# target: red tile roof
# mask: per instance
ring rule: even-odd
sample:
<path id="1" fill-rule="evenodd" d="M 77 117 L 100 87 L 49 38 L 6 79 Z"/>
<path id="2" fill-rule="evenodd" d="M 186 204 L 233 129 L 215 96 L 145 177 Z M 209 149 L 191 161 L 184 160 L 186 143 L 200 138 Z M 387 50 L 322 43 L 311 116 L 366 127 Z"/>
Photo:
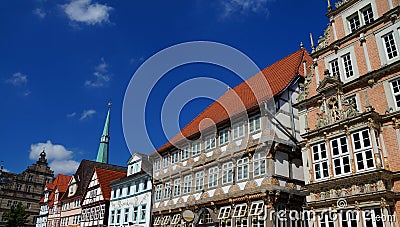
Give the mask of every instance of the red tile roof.
<path id="1" fill-rule="evenodd" d="M 46 184 L 46 187 L 49 186 L 49 188 L 53 189 L 50 195 L 48 200 L 49 202 L 49 206 L 52 206 L 54 203 L 54 195 L 57 188 L 59 192 L 59 201 L 63 195 L 64 191 L 65 193 L 68 187 L 68 184 L 71 178 L 71 176 L 69 176 L 62 174 L 58 174 L 57 176 L 51 185 L 50 184 Z"/>
<path id="2" fill-rule="evenodd" d="M 210 119 L 217 124 L 229 119 L 234 114 L 238 114 L 247 110 L 258 107 L 258 104 L 278 94 L 285 89 L 296 76 L 304 76 L 304 67 L 302 63 L 305 60 L 308 66 L 312 63 L 312 59 L 307 51 L 303 48 L 267 67 L 246 81 L 240 84 L 234 88 L 228 91 L 208 107 L 181 130 L 182 136 L 179 132 L 174 138 L 156 150 L 160 152 L 172 147 L 172 143 L 176 143 L 183 139 L 182 135 L 186 138 L 194 135 L 199 132 L 199 124 L 204 129 L 212 125 L 209 124 L 204 124 L 203 119 Z M 269 86 L 271 90 L 265 88 Z M 207 121 L 208 123 L 212 123 L 211 121 Z"/>
<path id="3" fill-rule="evenodd" d="M 102 194 L 105 200 L 110 200 L 111 194 L 111 187 L 109 186 L 110 182 L 124 177 L 125 175 L 126 177 L 126 171 L 123 172 L 106 169 L 96 167 L 95 170 L 102 192 Z"/>

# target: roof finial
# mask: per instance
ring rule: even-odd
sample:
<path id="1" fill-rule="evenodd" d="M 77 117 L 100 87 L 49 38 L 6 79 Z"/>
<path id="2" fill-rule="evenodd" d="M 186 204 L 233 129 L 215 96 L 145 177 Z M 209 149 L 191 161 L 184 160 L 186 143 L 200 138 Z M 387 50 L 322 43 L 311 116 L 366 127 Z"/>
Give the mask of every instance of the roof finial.
<path id="1" fill-rule="evenodd" d="M 332 8 L 330 0 L 327 0 L 328 6 L 328 11 L 331 11 L 332 9 Z"/>
<path id="2" fill-rule="evenodd" d="M 112 102 L 110 100 L 107 105 L 108 105 L 108 108 L 110 108 L 112 104 Z"/>
<path id="3" fill-rule="evenodd" d="M 312 51 L 313 53 L 315 51 L 315 47 L 313 37 L 311 32 L 310 34 L 310 39 Z"/>
<path id="4" fill-rule="evenodd" d="M 303 49 L 304 49 L 304 45 L 303 42 L 300 42 L 300 48 Z"/>

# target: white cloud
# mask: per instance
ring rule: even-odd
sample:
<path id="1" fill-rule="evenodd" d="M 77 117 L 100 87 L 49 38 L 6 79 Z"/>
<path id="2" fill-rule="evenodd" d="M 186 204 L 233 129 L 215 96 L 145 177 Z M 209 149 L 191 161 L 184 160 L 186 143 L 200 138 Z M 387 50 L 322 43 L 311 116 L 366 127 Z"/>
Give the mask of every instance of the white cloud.
<path id="1" fill-rule="evenodd" d="M 97 112 L 94 110 L 84 110 L 82 114 L 81 115 L 80 120 L 83 120 L 92 116 Z"/>
<path id="2" fill-rule="evenodd" d="M 76 112 L 71 112 L 73 113 L 67 114 L 68 119 L 69 118 L 73 118 L 72 117 L 76 116 Z"/>
<path id="3" fill-rule="evenodd" d="M 11 85 L 18 86 L 22 86 L 27 85 L 28 81 L 28 76 L 23 74 L 19 72 L 15 72 L 10 78 L 6 80 L 6 83 L 13 84 Z"/>
<path id="4" fill-rule="evenodd" d="M 69 3 L 62 6 L 69 19 L 74 22 L 84 23 L 88 25 L 92 25 L 101 24 L 109 21 L 109 11 L 113 9 L 113 8 L 106 5 L 101 4 L 97 3 L 94 3 L 90 0 L 71 0 Z"/>
<path id="5" fill-rule="evenodd" d="M 37 8 L 33 10 L 33 14 L 34 14 L 40 18 L 42 19 L 46 17 L 47 13 L 42 9 L 41 8 Z"/>
<path id="6" fill-rule="evenodd" d="M 223 17 L 229 16 L 235 13 L 240 13 L 242 14 L 250 12 L 253 13 L 263 13 L 268 15 L 269 10 L 268 12 L 267 3 L 273 0 L 221 0 L 221 4 L 222 4 L 224 11 Z"/>
<path id="7" fill-rule="evenodd" d="M 92 80 L 86 80 L 84 84 L 86 87 L 90 87 L 95 88 L 106 86 L 109 81 L 111 76 L 108 71 L 108 65 L 105 61 L 104 58 L 101 58 L 101 62 L 95 67 L 95 71 L 93 72 L 93 76 L 96 77 Z"/>
<path id="8" fill-rule="evenodd" d="M 52 170 L 57 173 L 74 173 L 77 169 L 78 168 L 80 163 L 74 160 L 53 160 L 49 165 Z"/>
<path id="9" fill-rule="evenodd" d="M 45 150 L 47 159 L 51 168 L 57 173 L 63 173 L 67 174 L 74 173 L 77 168 L 79 163 L 73 160 L 73 151 L 68 150 L 62 145 L 53 144 L 49 139 L 46 143 L 40 143 L 32 144 L 30 148 L 29 157 L 32 160 L 36 160 L 40 157 L 40 153 Z"/>

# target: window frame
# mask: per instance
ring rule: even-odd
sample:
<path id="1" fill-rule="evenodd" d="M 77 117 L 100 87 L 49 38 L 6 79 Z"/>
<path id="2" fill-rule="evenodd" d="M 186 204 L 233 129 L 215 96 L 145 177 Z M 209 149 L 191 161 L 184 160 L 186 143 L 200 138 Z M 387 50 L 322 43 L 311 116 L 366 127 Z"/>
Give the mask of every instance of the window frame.
<path id="1" fill-rule="evenodd" d="M 391 31 L 381 36 L 381 38 L 385 55 L 387 61 L 392 61 L 399 57 L 399 50 L 397 45 L 396 38 L 394 33 L 395 32 L 391 30 Z M 391 43 L 390 45 L 391 53 L 389 54 L 393 54 L 393 51 L 396 55 L 390 58 L 389 55 L 387 43 L 385 40 L 385 37 L 387 37 L 390 36 L 392 37 L 393 45 Z M 392 49 L 393 47 L 394 46 L 394 50 Z"/>
<path id="2" fill-rule="evenodd" d="M 228 129 L 224 129 L 224 130 L 219 131 L 218 136 L 218 142 L 219 146 L 225 145 L 226 144 L 230 142 L 230 131 Z"/>
<path id="3" fill-rule="evenodd" d="M 194 190 L 195 192 L 200 191 L 204 189 L 204 175 L 205 177 L 204 171 L 199 171 L 195 173 L 195 185 Z"/>
<path id="4" fill-rule="evenodd" d="M 207 136 L 205 139 L 205 150 L 210 150 L 216 148 L 216 139 L 214 135 L 209 135 L 211 136 Z"/>
<path id="5" fill-rule="evenodd" d="M 253 157 L 253 178 L 262 176 L 266 174 L 266 156 L 264 152 L 262 151 L 260 152 L 256 152 Z M 258 164 L 258 167 L 256 167 L 256 164 Z"/>
<path id="6" fill-rule="evenodd" d="M 326 142 L 325 141 L 312 145 L 311 148 L 311 154 L 313 158 L 313 165 L 314 179 L 317 181 L 321 180 L 328 179 L 330 175 L 329 165 L 329 161 L 328 150 Z M 319 148 L 318 149 L 317 151 L 318 155 L 318 159 L 315 159 L 315 147 Z M 317 166 L 319 166 L 319 171 L 320 177 L 318 178 L 316 165 Z M 321 145 L 324 145 L 325 149 L 324 151 L 323 149 L 322 151 Z M 322 155 L 323 151 L 325 152 L 325 157 L 321 157 L 324 155 Z M 324 162 L 326 165 L 326 170 L 324 167 Z M 325 171 L 327 172 L 327 176 L 325 176 Z"/>
<path id="7" fill-rule="evenodd" d="M 261 116 L 262 115 L 258 114 L 257 115 L 250 117 L 248 123 L 248 129 L 249 133 L 254 133 L 260 131 L 261 131 L 262 125 L 260 124 L 262 124 L 261 120 Z"/>
<path id="8" fill-rule="evenodd" d="M 249 179 L 249 157 L 245 156 L 247 157 L 243 157 L 237 160 L 237 175 L 236 177 L 237 181 L 241 181 Z"/>
<path id="9" fill-rule="evenodd" d="M 173 180 L 173 196 L 176 197 L 180 196 L 181 194 L 181 178 L 177 178 Z"/>
<path id="10" fill-rule="evenodd" d="M 348 140 L 346 135 L 344 135 L 330 140 L 330 148 L 332 157 L 333 171 L 334 176 L 341 176 L 351 174 L 352 171 L 350 157 L 350 148 Z M 334 143 L 336 140 L 338 154 L 334 154 L 334 150 L 335 148 Z M 335 160 L 339 160 L 339 166 L 336 166 L 335 161 Z M 345 166 L 349 168 L 348 172 L 345 172 Z M 347 158 L 347 164 L 345 165 L 344 163 L 344 159 Z M 339 175 L 336 171 L 338 167 L 340 171 Z M 347 151 L 345 153 L 344 151 L 344 147 L 345 145 Z M 343 140 L 344 138 L 345 144 L 343 144 Z"/>
<path id="11" fill-rule="evenodd" d="M 193 178 L 191 174 L 184 176 L 184 183 L 183 194 L 187 194 L 191 193 L 192 189 L 192 186 Z"/>
<path id="12" fill-rule="evenodd" d="M 232 161 L 230 161 L 222 164 L 222 185 L 228 184 L 233 182 L 234 174 L 234 166 Z M 226 179 L 225 177 L 226 175 Z"/>
<path id="13" fill-rule="evenodd" d="M 242 122 L 238 122 L 234 124 L 233 123 L 232 130 L 232 139 L 235 140 L 242 138 L 245 136 L 245 131 L 244 122 L 240 121 Z"/>
<path id="14" fill-rule="evenodd" d="M 361 172 L 370 170 L 376 168 L 375 159 L 373 149 L 373 145 L 370 131 L 367 127 L 367 129 L 364 129 L 354 132 L 351 133 L 353 145 L 353 150 L 355 162 L 356 170 L 356 172 Z M 362 163 L 364 168 L 360 169 L 359 166 L 358 154 L 361 154 L 362 159 Z M 355 138 L 353 137 L 358 134 L 359 138 L 360 148 L 356 148 L 356 144 L 357 142 Z M 368 167 L 368 160 L 371 160 L 373 165 L 370 167 Z M 368 134 L 368 138 L 364 138 L 363 132 L 367 132 Z M 365 146 L 365 140 L 367 139 L 369 143 L 369 146 Z M 369 159 L 367 157 L 367 152 L 371 154 L 371 158 Z"/>
<path id="15" fill-rule="evenodd" d="M 214 166 L 208 169 L 208 188 L 218 187 L 219 177 L 219 168 L 218 166 Z"/>

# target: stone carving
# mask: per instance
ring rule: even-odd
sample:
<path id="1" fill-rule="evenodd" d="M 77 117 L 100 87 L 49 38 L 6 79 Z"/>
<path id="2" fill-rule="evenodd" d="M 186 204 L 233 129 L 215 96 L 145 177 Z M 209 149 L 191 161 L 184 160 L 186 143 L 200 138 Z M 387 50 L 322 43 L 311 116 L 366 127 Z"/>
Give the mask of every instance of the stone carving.
<path id="1" fill-rule="evenodd" d="M 377 183 L 377 190 L 380 191 L 386 190 L 386 187 L 383 181 L 381 180 L 380 179 Z"/>
<path id="2" fill-rule="evenodd" d="M 234 194 L 240 191 L 240 189 L 238 185 L 232 185 L 229 190 L 228 193 L 230 194 Z"/>
<path id="3" fill-rule="evenodd" d="M 335 3 L 336 10 L 338 8 L 339 8 L 346 3 L 350 1 L 348 0 L 341 0 L 343 1 L 339 1 Z"/>
<path id="4" fill-rule="evenodd" d="M 207 193 L 203 193 L 201 197 L 201 199 L 206 199 L 210 197 L 208 193 L 206 192 Z"/>
<path id="5" fill-rule="evenodd" d="M 190 196 L 189 197 L 187 201 L 187 202 L 191 202 L 195 201 L 195 197 L 192 195 Z"/>
<path id="6" fill-rule="evenodd" d="M 347 118 L 354 117 L 358 115 L 359 113 L 357 109 L 356 102 L 355 104 L 354 99 L 349 99 L 344 102 L 344 117 Z"/>
<path id="7" fill-rule="evenodd" d="M 187 164 L 189 165 L 194 163 L 194 160 L 192 158 L 188 160 Z"/>
<path id="8" fill-rule="evenodd" d="M 317 121 L 316 128 L 320 128 L 325 126 L 326 124 L 327 126 L 327 120 L 323 117 L 323 113 L 316 113 L 317 117 Z"/>
<path id="9" fill-rule="evenodd" d="M 214 194 L 214 196 L 217 196 L 225 194 L 224 193 L 222 189 L 218 188 L 218 190 L 217 188 Z"/>
<path id="10" fill-rule="evenodd" d="M 169 206 L 175 205 L 174 204 L 173 200 L 169 200 L 167 204 Z"/>
<path id="11" fill-rule="evenodd" d="M 183 198 L 182 197 L 178 199 L 177 204 L 183 204 L 184 202 Z"/>
<path id="12" fill-rule="evenodd" d="M 199 158 L 199 160 L 204 161 L 205 161 L 207 157 L 206 154 L 202 153 Z"/>
<path id="13" fill-rule="evenodd" d="M 245 190 L 249 190 L 257 187 L 258 186 L 256 182 L 255 181 L 251 181 L 247 183 L 245 187 Z"/>
<path id="14" fill-rule="evenodd" d="M 330 39 L 330 26 L 328 26 L 324 31 L 324 36 L 320 36 L 318 40 L 318 46 L 316 47 L 316 51 L 317 51 L 324 48 L 328 46 Z"/>
<path id="15" fill-rule="evenodd" d="M 287 182 L 285 186 L 286 188 L 294 190 L 296 189 L 296 185 L 293 183 L 291 183 Z"/>
<path id="16" fill-rule="evenodd" d="M 272 177 L 267 177 L 269 178 L 265 178 L 262 184 L 262 186 L 266 186 L 273 185 L 279 186 L 279 184 L 278 180 Z"/>
<path id="17" fill-rule="evenodd" d="M 299 95 L 298 99 L 297 99 L 299 102 L 305 100 L 309 92 L 308 87 L 310 84 L 314 75 L 314 67 L 311 67 L 311 71 L 305 76 L 305 82 L 299 85 L 301 90 L 302 90 L 300 94 Z"/>

